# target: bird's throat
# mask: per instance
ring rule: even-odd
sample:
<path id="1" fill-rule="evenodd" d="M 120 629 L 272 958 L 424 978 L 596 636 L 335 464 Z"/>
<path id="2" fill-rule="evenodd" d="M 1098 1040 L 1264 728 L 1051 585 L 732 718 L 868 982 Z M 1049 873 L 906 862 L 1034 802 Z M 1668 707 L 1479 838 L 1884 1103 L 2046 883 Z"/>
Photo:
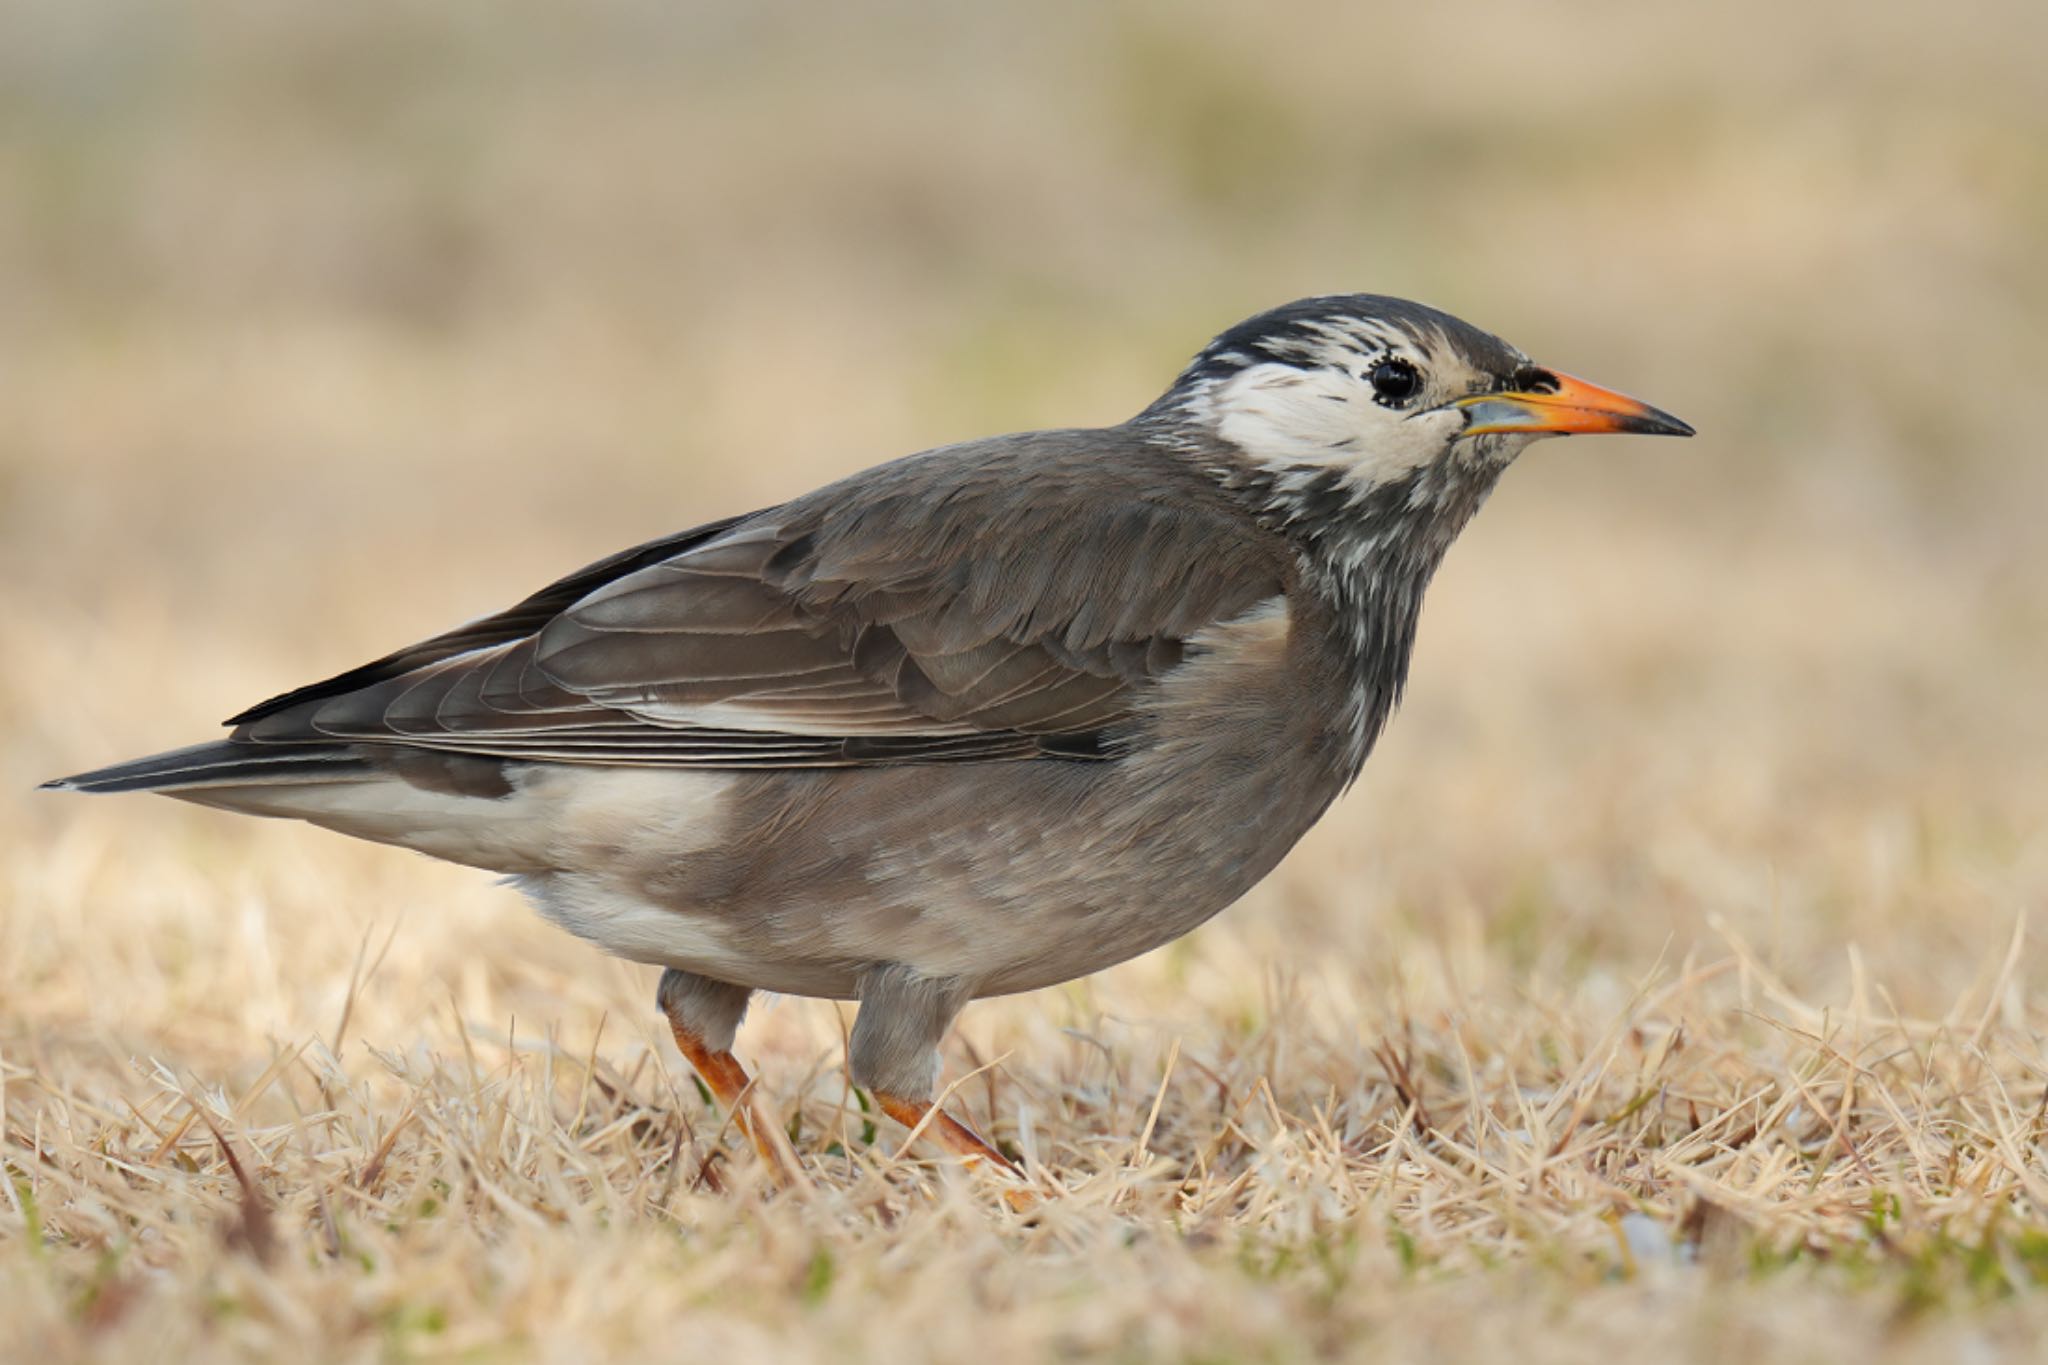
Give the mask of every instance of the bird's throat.
<path id="1" fill-rule="evenodd" d="M 1268 523 L 1297 547 L 1307 588 L 1323 601 L 1331 650 L 1348 696 L 1338 728 L 1344 737 L 1347 777 L 1355 777 L 1400 700 L 1407 679 L 1424 594 L 1446 551 L 1497 482 L 1499 466 L 1430 467 L 1363 492 L 1305 482 L 1277 494 L 1265 513 Z"/>

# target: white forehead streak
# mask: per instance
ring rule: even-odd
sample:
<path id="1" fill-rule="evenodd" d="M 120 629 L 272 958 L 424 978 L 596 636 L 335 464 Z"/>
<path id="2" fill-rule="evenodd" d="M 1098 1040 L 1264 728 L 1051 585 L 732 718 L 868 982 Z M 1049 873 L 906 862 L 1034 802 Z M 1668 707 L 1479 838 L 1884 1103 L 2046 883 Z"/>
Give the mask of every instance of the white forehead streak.
<path id="1" fill-rule="evenodd" d="M 1315 321 L 1304 324 L 1306 329 L 1345 350 L 1371 352 L 1396 349 L 1409 338 L 1399 329 L 1363 318 L 1334 321 Z"/>

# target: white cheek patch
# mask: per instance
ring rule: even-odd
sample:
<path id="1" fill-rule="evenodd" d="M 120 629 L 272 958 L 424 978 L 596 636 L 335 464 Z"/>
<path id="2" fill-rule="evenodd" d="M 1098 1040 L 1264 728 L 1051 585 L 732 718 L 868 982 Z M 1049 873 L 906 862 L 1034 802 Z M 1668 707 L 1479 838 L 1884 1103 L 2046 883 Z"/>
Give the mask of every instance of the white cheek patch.
<path id="1" fill-rule="evenodd" d="M 1366 385 L 1340 369 L 1304 369 L 1270 363 L 1248 367 L 1221 385 L 1210 397 L 1210 410 L 1218 433 L 1261 464 L 1290 468 L 1306 465 L 1344 470 L 1366 487 L 1397 478 L 1441 456 L 1464 422 L 1455 412 L 1425 412 L 1412 415 L 1379 405 Z"/>

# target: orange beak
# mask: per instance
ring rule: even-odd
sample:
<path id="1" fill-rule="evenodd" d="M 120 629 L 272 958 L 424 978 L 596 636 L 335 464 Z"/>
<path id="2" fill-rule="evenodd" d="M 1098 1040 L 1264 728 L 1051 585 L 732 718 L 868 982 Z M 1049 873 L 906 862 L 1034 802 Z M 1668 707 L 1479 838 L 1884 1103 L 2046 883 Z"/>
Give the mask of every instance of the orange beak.
<path id="1" fill-rule="evenodd" d="M 1447 405 L 1468 412 L 1465 436 L 1516 431 L 1533 435 L 1619 433 L 1691 436 L 1694 428 L 1669 414 L 1627 396 L 1561 373 L 1540 370 L 1543 380 L 1522 390 L 1474 395 Z"/>

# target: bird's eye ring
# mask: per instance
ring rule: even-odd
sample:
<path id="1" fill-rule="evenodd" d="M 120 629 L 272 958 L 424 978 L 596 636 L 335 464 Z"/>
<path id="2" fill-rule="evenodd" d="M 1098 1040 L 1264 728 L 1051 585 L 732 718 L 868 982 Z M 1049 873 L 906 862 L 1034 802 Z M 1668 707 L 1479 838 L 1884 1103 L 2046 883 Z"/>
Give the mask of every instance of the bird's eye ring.
<path id="1" fill-rule="evenodd" d="M 1374 391 L 1375 400 L 1385 406 L 1397 406 L 1413 398 L 1421 387 L 1421 377 L 1414 364 L 1398 357 L 1387 357 L 1376 362 L 1365 376 Z"/>

